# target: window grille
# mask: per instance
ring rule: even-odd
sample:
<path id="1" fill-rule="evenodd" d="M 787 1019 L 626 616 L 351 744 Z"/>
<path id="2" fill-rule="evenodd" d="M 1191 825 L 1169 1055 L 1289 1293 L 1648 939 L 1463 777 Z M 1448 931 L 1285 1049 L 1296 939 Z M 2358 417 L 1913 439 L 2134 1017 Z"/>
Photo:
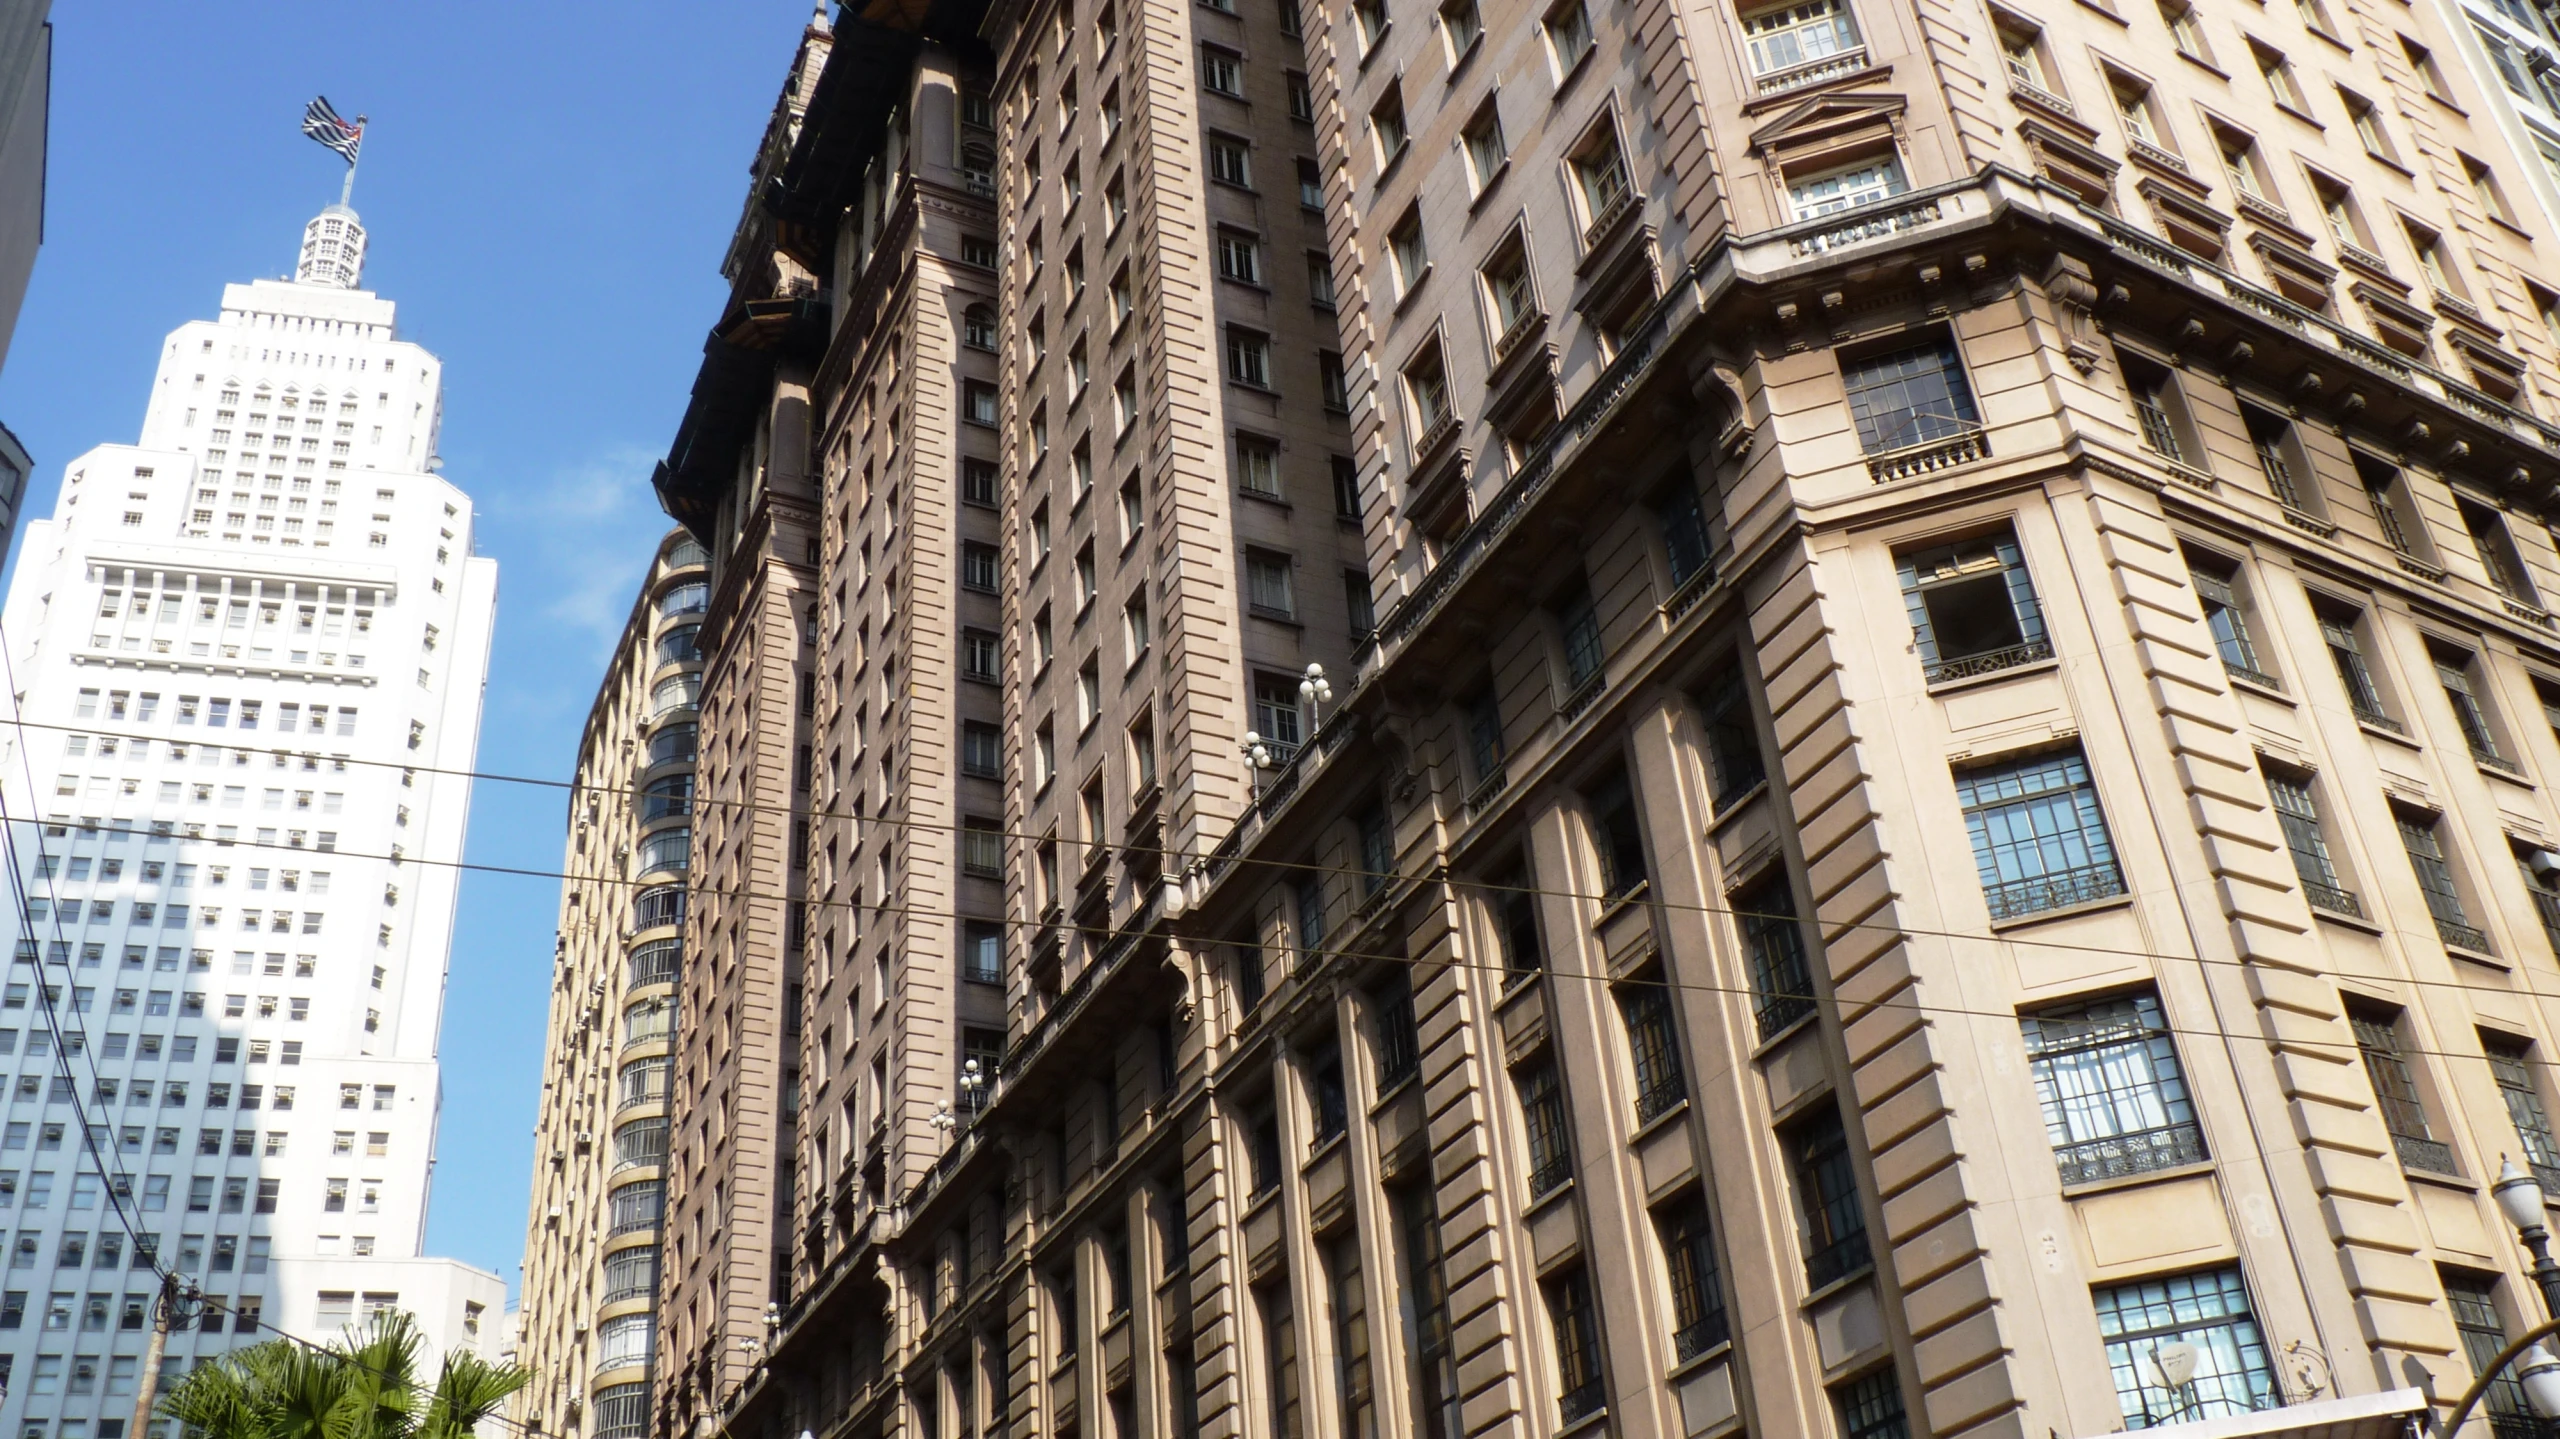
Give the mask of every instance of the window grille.
<path id="1" fill-rule="evenodd" d="M 2362 1061 L 2389 1132 L 2405 1167 L 2445 1174 L 2458 1172 L 2451 1147 L 2434 1138 L 2412 1071 L 2403 1052 L 2396 1019 L 2367 1014 L 2350 1014 L 2349 1018 Z"/>
<path id="2" fill-rule="evenodd" d="M 1627 1032 L 1636 1086 L 1636 1115 L 1639 1125 L 1649 1123 L 1687 1098 L 1684 1069 L 1680 1058 L 1678 1037 L 1669 996 L 1657 977 L 1620 992 L 1617 998 Z"/>
<path id="3" fill-rule="evenodd" d="M 1760 1039 L 1769 1039 L 1816 1008 L 1800 927 L 1789 886 L 1777 879 L 1735 899 L 1737 919 L 1750 959 L 1755 1021 Z"/>
<path id="4" fill-rule="evenodd" d="M 1571 1150 L 1560 1080 L 1552 1058 L 1540 1058 L 1515 1073 L 1528 1143 L 1530 1168 L 1529 1191 L 1534 1200 L 1564 1183 L 1571 1173 Z"/>
<path id="5" fill-rule="evenodd" d="M 2142 994 L 2047 1010 L 2021 1019 L 2035 1083 L 2063 1184 L 2078 1184 L 2197 1162 L 2207 1157 L 2193 1106 L 2156 995 Z"/>
<path id="6" fill-rule="evenodd" d="M 2483 954 L 2492 952 L 2486 933 L 2470 925 L 2437 831 L 2435 816 L 2414 816 L 2403 813 L 2394 815 L 2407 853 L 2443 943 Z"/>
<path id="7" fill-rule="evenodd" d="M 1675 1348 L 1678 1361 L 1684 1363 L 1726 1341 L 1729 1336 L 1729 1323 L 1704 1195 L 1694 1192 L 1658 1214 L 1657 1229 L 1666 1257 L 1674 1304 Z"/>
<path id="8" fill-rule="evenodd" d="M 2560 1135 L 2556 1137 L 2539 1089 L 2533 1078 L 2530 1045 L 2522 1041 L 2484 1035 L 2484 1051 L 2525 1155 L 2547 1193 L 2560 1194 Z"/>
<path id="9" fill-rule="evenodd" d="M 1788 1139 L 1809 1288 L 1820 1288 L 1869 1264 L 1872 1258 L 1845 1128 L 1836 1110 L 1826 1105 L 1821 1113 L 1797 1127 Z"/>
<path id="10" fill-rule="evenodd" d="M 1902 1398 L 1894 1369 L 1888 1364 L 1835 1389 L 1832 1396 L 1843 1439 L 1905 1439 L 1909 1431 Z"/>
<path id="11" fill-rule="evenodd" d="M 2238 1269 L 2225 1268 L 2140 1281 L 2095 1290 L 2093 1300 L 2127 1428 L 2234 1415 L 2273 1407 L 2283 1402 Z M 2194 1378 L 2176 1392 L 2159 1385 L 2149 1357 L 2161 1344 L 2186 1343 L 2200 1351 Z"/>
<path id="12" fill-rule="evenodd" d="M 2123 894 L 2125 886 L 2083 757 L 2075 749 L 1960 772 L 1958 788 L 1991 916 L 1999 920 Z"/>
<path id="13" fill-rule="evenodd" d="M 2362 918 L 2361 906 L 2355 894 L 2340 885 L 2322 832 L 2316 801 L 2307 781 L 2269 772 L 2264 776 L 2291 856 L 2310 905 L 2330 912 Z"/>

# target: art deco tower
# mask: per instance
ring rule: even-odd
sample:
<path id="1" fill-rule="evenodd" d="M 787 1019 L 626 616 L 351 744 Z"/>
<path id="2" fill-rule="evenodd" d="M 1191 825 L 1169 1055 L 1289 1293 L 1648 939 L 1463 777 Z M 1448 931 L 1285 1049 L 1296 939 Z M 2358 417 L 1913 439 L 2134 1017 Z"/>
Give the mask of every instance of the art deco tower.
<path id="1" fill-rule="evenodd" d="M 71 461 L 52 517 L 34 522 L 0 621 L 20 726 L 0 740 L 0 782 L 26 905 L 0 1004 L 0 1066 L 14 1066 L 0 1113 L 0 1191 L 10 1267 L 0 1293 L 1 1420 L 17 1435 L 119 1439 L 131 1410 L 154 1281 L 149 1255 L 194 1276 L 213 1303 L 199 1327 L 171 1337 L 167 1375 L 280 1327 L 319 1338 L 381 1306 L 416 1311 L 434 1343 L 496 1346 L 499 1277 L 420 1253 L 439 1102 L 437 1055 L 447 963 L 495 593 L 495 563 L 472 557 L 471 500 L 434 473 L 441 373 L 436 357 L 396 337 L 394 304 L 360 288 L 364 238 L 355 214 L 340 205 L 310 222 L 295 279 L 228 285 L 218 319 L 185 323 L 166 340 L 137 445 L 102 445 Z"/>

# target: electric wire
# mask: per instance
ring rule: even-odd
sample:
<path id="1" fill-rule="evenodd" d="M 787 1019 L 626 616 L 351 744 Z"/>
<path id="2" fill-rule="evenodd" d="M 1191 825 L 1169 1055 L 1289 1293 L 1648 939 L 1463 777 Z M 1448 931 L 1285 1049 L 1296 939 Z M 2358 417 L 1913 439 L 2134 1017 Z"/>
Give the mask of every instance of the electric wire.
<path id="1" fill-rule="evenodd" d="M 499 875 L 635 889 L 682 883 L 689 894 L 804 905 L 814 909 L 850 909 L 975 920 L 1015 927 L 1042 927 L 1042 920 L 968 915 L 851 900 L 789 895 L 747 887 L 717 887 L 693 881 L 568 871 L 336 848 L 323 850 L 276 841 L 185 836 L 191 842 L 304 856 L 327 855 Z M 1056 842 L 1069 848 L 1110 850 L 1190 861 L 1199 856 L 1168 848 L 1073 839 L 969 824 L 896 818 L 746 801 L 708 800 L 697 794 L 686 800 L 692 812 L 721 808 L 786 814 L 796 818 L 850 819 L 863 824 L 937 834 L 971 834 L 1030 843 Z M 2162 951 L 1998 932 L 1982 933 L 1903 924 L 1823 921 L 1816 916 L 1826 933 L 1872 929 L 1912 937 L 1975 941 L 2161 962 L 2248 968 L 2249 962 Z M 350 763 L 638 799 L 641 790 L 494 772 L 401 765 L 398 761 L 346 760 Z M 1238 854 L 1221 862 L 1228 865 L 1281 871 L 1322 879 L 1370 880 L 1374 873 L 1360 867 Z M 1616 896 L 1547 886 L 1499 883 L 1470 877 L 1458 884 L 1486 894 L 1518 894 L 1590 904 L 1608 904 Z M 1647 902 L 1667 911 L 1757 919 L 1801 919 L 1795 914 L 1657 897 Z M 2511 986 L 2409 976 L 2400 977 L 2418 987 L 2499 994 L 2536 993 Z M 60 816 L 17 822 L 76 827 L 82 832 L 156 837 L 133 825 L 94 824 Z M 59 729 L 97 735 L 96 729 L 23 721 L 20 727 Z M 306 753 L 245 750 L 249 753 Z M 214 748 L 240 749 L 221 743 Z"/>

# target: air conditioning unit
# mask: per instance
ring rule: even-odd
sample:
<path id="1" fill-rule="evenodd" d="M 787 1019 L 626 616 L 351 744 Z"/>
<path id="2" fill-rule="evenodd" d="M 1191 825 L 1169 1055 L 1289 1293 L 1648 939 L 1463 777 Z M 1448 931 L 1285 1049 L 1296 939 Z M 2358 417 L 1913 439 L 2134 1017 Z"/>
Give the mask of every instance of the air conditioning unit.
<path id="1" fill-rule="evenodd" d="M 592 1130 L 579 1130 L 575 1137 L 577 1145 L 583 1148 L 592 1146 L 595 1141 L 595 1136 Z"/>
<path id="2" fill-rule="evenodd" d="M 547 1218 L 555 1224 L 564 1218 L 564 1210 L 562 1206 L 554 1205 L 547 1210 Z"/>

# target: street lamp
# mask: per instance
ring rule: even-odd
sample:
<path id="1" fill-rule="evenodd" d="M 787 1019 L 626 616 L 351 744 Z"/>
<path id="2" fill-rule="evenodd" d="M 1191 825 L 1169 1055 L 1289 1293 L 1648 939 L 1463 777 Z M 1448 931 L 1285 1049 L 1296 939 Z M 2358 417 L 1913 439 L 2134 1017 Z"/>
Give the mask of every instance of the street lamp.
<path id="1" fill-rule="evenodd" d="M 1309 663 L 1299 687 L 1300 696 L 1310 708 L 1309 733 L 1322 727 L 1321 706 L 1332 701 L 1333 692 L 1321 663 Z"/>
<path id="2" fill-rule="evenodd" d="M 943 1101 L 938 1103 L 928 1120 L 932 1127 L 947 1136 L 956 1128 L 958 1122 L 948 1101 Z"/>
<path id="3" fill-rule="evenodd" d="M 2503 1216 L 2517 1229 L 2519 1238 L 2533 1258 L 2532 1274 L 2542 1294 L 2547 1317 L 2560 1318 L 2560 1265 L 2551 1255 L 2545 1196 L 2537 1177 L 2510 1157 L 2502 1156 L 2502 1168 L 2492 1193 Z"/>
<path id="4" fill-rule="evenodd" d="M 1260 773 L 1272 766 L 1273 758 L 1258 731 L 1248 730 L 1240 743 L 1240 748 L 1253 772 L 1253 782 L 1255 794 L 1258 801 Z"/>
<path id="5" fill-rule="evenodd" d="M 959 1080 L 965 1104 L 974 1113 L 981 1109 L 984 1101 L 983 1092 L 988 1081 L 979 1060 L 972 1058 L 965 1061 Z"/>

